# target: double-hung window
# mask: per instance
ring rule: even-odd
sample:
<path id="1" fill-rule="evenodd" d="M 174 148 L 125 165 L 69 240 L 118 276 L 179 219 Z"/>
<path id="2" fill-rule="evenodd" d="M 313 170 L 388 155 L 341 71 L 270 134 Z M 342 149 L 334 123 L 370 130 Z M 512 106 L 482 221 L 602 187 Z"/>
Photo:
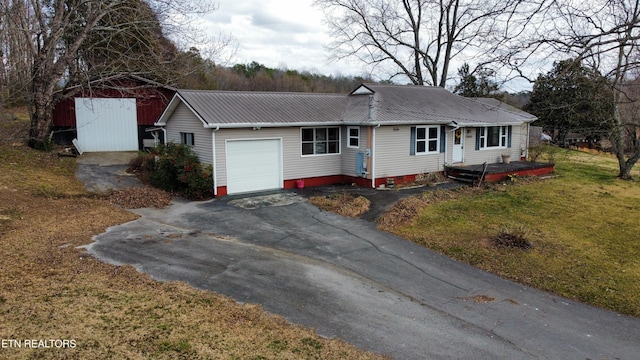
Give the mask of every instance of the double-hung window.
<path id="1" fill-rule="evenodd" d="M 478 149 L 493 148 L 505 148 L 510 147 L 510 126 L 491 126 L 491 127 L 478 128 Z"/>
<path id="2" fill-rule="evenodd" d="M 440 139 L 439 135 L 440 127 L 438 126 L 425 126 L 423 127 L 416 127 L 415 138 L 415 150 L 416 154 L 436 153 L 440 152 Z"/>
<path id="3" fill-rule="evenodd" d="M 347 147 L 350 148 L 359 148 L 360 127 L 347 127 Z"/>
<path id="4" fill-rule="evenodd" d="M 180 143 L 186 145 L 190 146 L 194 146 L 194 133 L 190 133 L 180 132 Z"/>
<path id="5" fill-rule="evenodd" d="M 340 154 L 340 128 L 336 127 L 329 127 L 327 128 L 305 128 L 301 129 L 302 155 Z"/>

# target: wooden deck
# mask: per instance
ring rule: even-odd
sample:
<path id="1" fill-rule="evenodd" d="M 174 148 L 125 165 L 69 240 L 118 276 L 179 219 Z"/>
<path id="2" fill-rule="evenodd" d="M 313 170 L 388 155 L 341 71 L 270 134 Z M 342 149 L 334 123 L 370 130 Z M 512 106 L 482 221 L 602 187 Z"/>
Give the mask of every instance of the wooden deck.
<path id="1" fill-rule="evenodd" d="M 446 176 L 459 181 L 477 183 L 484 174 L 484 181 L 489 182 L 496 182 L 504 180 L 510 175 L 515 174 L 520 177 L 529 176 L 543 176 L 554 172 L 554 163 L 543 163 L 523 161 L 514 161 L 507 164 L 503 163 L 487 164 L 485 169 L 485 164 L 461 165 L 452 165 L 446 166 L 445 171 Z"/>

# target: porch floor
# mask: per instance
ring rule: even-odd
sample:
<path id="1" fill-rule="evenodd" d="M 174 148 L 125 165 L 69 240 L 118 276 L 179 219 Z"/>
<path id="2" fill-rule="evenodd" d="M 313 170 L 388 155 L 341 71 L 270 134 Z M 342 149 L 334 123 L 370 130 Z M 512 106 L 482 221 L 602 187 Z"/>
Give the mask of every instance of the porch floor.
<path id="1" fill-rule="evenodd" d="M 554 163 L 543 163 L 523 161 L 513 161 L 509 163 L 501 163 L 487 164 L 487 168 L 485 174 L 485 181 L 492 182 L 501 181 L 507 178 L 508 175 L 515 174 L 519 176 L 540 176 L 552 173 L 554 172 Z M 463 164 L 459 165 L 450 165 L 446 166 L 446 174 L 453 179 L 470 182 L 476 182 L 482 175 L 484 168 L 484 164 Z"/>

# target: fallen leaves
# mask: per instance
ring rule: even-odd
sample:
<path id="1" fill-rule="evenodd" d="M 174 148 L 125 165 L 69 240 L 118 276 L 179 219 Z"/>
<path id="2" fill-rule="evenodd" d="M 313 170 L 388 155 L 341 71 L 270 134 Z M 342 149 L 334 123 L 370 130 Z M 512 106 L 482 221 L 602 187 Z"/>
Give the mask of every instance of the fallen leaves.
<path id="1" fill-rule="evenodd" d="M 109 202 L 113 204 L 127 209 L 146 208 L 150 207 L 157 208 L 163 208 L 170 205 L 173 196 L 171 193 L 158 189 L 150 187 L 131 187 L 114 191 L 108 198 Z"/>

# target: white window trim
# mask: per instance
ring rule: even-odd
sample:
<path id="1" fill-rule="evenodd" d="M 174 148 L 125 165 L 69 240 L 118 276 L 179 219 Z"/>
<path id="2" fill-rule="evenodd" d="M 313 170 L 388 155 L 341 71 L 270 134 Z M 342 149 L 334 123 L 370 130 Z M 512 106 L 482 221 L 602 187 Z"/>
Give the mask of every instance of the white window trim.
<path id="1" fill-rule="evenodd" d="M 299 146 L 301 157 L 306 157 L 327 156 L 340 155 L 342 150 L 341 141 L 341 134 L 340 127 L 336 126 L 328 126 L 324 127 L 320 126 L 321 127 L 304 127 L 300 128 L 300 148 Z M 315 129 L 337 129 L 338 140 L 336 140 L 338 148 L 338 152 L 334 153 L 316 154 L 315 151 L 316 147 L 315 146 L 316 141 L 315 138 Z M 314 129 L 314 141 L 313 139 L 314 147 L 314 154 L 302 154 L 302 143 L 309 143 L 309 141 L 302 141 L 302 132 L 306 129 Z M 330 140 L 333 141 L 335 140 Z"/>
<path id="2" fill-rule="evenodd" d="M 480 133 L 480 150 L 487 150 L 504 149 L 508 149 L 508 126 L 488 126 L 486 127 L 480 128 L 481 132 Z M 500 129 L 499 141 L 500 145 L 498 146 L 488 146 L 488 129 L 492 127 L 499 127 Z M 505 146 L 502 145 L 503 139 Z"/>
<path id="3" fill-rule="evenodd" d="M 440 154 L 440 144 L 442 135 L 440 129 L 440 125 L 435 126 L 416 126 L 415 141 L 415 155 L 419 156 L 421 155 L 425 155 Z M 436 150 L 432 151 L 428 151 L 428 144 L 430 140 L 434 139 L 428 139 L 429 129 L 436 129 L 437 133 L 436 144 Z M 425 129 L 425 133 L 426 137 L 425 139 L 418 139 L 418 129 L 422 129 L 421 128 Z M 425 151 L 422 152 L 418 151 L 418 141 L 425 141 Z"/>
<path id="4" fill-rule="evenodd" d="M 358 126 L 348 126 L 347 129 L 347 148 L 352 148 L 359 149 L 360 147 L 360 127 Z M 355 146 L 351 145 L 351 139 L 353 139 L 353 138 L 357 139 L 358 145 L 359 146 Z M 356 129 L 358 131 L 358 135 L 356 136 L 351 136 L 351 131 L 352 129 Z"/>

